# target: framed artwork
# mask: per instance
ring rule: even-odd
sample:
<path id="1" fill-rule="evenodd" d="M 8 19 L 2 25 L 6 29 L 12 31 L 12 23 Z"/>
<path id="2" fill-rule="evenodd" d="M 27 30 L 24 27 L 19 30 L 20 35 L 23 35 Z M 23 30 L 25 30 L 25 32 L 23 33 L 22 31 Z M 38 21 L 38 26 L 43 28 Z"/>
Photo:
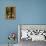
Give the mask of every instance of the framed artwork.
<path id="1" fill-rule="evenodd" d="M 6 7 L 6 18 L 9 19 L 16 19 L 16 7 Z"/>

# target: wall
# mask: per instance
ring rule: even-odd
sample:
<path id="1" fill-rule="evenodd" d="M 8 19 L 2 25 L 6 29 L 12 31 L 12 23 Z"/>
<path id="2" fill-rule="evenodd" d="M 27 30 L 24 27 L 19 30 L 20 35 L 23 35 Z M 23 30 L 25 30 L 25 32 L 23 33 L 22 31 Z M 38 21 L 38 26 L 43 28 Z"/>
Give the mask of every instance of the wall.
<path id="1" fill-rule="evenodd" d="M 0 44 L 3 43 L 8 43 L 8 41 L 7 37 L 9 33 L 9 32 L 13 31 L 11 32 L 18 32 L 17 29 L 17 24 L 46 24 L 46 0 L 0 0 Z M 6 16 L 2 13 L 4 13 L 4 9 L 7 4 L 11 4 L 9 3 L 14 4 L 16 4 L 16 20 L 7 20 L 3 17 Z"/>
<path id="2" fill-rule="evenodd" d="M 19 24 L 46 24 L 46 0 L 17 0 L 16 2 L 17 12 L 17 17 L 19 18 L 19 22 L 18 20 Z"/>
<path id="3" fill-rule="evenodd" d="M 8 34 L 11 32 L 16 32 L 16 36 L 18 31 L 17 30 L 17 18 L 16 16 L 16 20 L 9 20 L 5 19 L 5 10 L 6 6 L 11 4 L 16 5 L 16 1 L 10 0 L 11 1 L 7 0 L 0 0 L 0 44 L 7 44 L 9 42 L 8 38 Z M 17 43 L 18 41 L 17 42 L 18 37 L 15 42 Z"/>

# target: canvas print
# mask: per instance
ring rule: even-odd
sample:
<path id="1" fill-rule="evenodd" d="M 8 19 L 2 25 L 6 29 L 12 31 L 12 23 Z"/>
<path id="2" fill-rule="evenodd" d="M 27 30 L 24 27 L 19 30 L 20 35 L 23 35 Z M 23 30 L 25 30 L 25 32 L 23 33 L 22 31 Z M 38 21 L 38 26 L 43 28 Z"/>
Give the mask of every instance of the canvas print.
<path id="1" fill-rule="evenodd" d="M 9 19 L 16 19 L 16 7 L 6 7 L 6 18 Z"/>

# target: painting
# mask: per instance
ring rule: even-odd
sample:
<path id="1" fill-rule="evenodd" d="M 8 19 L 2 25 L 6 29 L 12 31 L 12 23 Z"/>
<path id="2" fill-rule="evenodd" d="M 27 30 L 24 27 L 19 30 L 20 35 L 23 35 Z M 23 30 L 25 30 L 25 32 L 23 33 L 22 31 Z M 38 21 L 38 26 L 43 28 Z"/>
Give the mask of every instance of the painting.
<path id="1" fill-rule="evenodd" d="M 6 7 L 6 18 L 9 19 L 15 19 L 16 17 L 16 7 Z"/>

